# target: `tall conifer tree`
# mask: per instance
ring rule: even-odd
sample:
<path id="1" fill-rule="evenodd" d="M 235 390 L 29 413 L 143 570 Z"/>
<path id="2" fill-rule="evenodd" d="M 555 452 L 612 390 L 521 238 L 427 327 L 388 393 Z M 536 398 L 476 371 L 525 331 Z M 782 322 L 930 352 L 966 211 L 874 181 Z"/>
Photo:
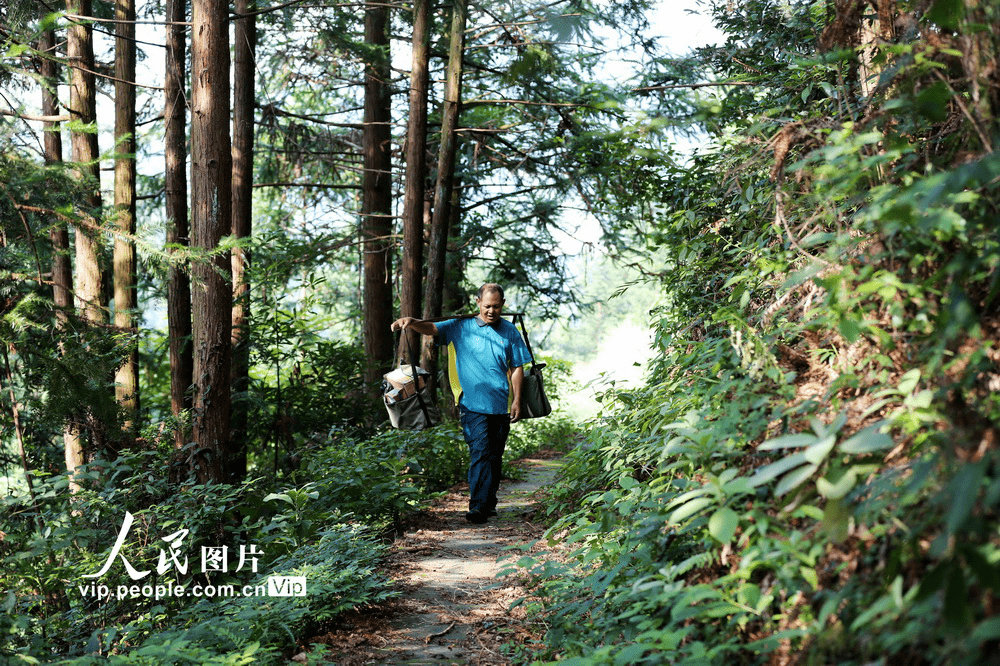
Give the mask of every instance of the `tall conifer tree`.
<path id="1" fill-rule="evenodd" d="M 219 250 L 219 242 L 231 229 L 232 166 L 229 114 L 230 87 L 229 80 L 230 55 L 228 32 L 228 3 L 223 0 L 194 0 L 192 31 L 192 111 L 191 134 L 192 156 L 192 244 L 199 253 L 192 270 L 194 370 L 195 393 L 193 438 L 196 471 L 199 481 L 222 481 L 230 444 L 231 393 L 230 380 L 232 295 L 230 256 Z"/>
<path id="2" fill-rule="evenodd" d="M 392 320 L 391 244 L 392 222 L 392 197 L 390 105 L 389 16 L 388 6 L 381 2 L 366 3 L 365 18 L 365 42 L 369 49 L 369 56 L 365 69 L 364 127 L 363 132 L 362 234 L 364 245 L 364 280 L 363 325 L 365 351 L 367 359 L 366 383 L 375 391 L 380 377 L 391 365 L 393 355 L 392 340 L 389 328 Z"/>
<path id="3" fill-rule="evenodd" d="M 255 15 L 250 14 L 237 19 L 235 23 L 233 136 L 232 236 L 239 241 L 249 241 L 252 234 L 252 199 L 254 140 L 255 58 L 257 34 Z M 251 257 L 245 242 L 241 242 L 234 248 L 231 259 L 233 287 L 232 329 L 233 360 L 232 371 L 233 406 L 233 426 L 231 452 L 228 458 L 227 476 L 234 481 L 241 479 L 246 475 L 247 455 L 248 399 L 250 359 L 249 321 L 250 309 L 250 286 L 247 273 Z M 236 10 L 239 15 L 248 14 L 255 5 L 248 0 L 237 0 Z"/>
<path id="4" fill-rule="evenodd" d="M 185 0 L 166 0 L 167 22 L 165 70 L 165 200 L 167 224 L 166 242 L 170 253 L 189 244 L 186 127 L 186 19 Z M 171 401 L 172 413 L 178 417 L 192 408 L 193 365 L 190 279 L 185 267 L 172 262 L 168 272 L 167 298 Z M 175 448 L 182 448 L 188 440 L 185 428 L 178 426 L 175 432 Z"/>
<path id="5" fill-rule="evenodd" d="M 116 31 L 115 64 L 115 134 L 116 148 L 114 193 L 116 234 L 114 245 L 113 287 L 114 291 L 114 323 L 119 332 L 127 332 L 134 342 L 137 335 L 137 270 L 135 241 L 136 223 L 136 93 L 134 84 L 136 73 L 135 14 L 134 0 L 117 0 L 115 5 Z M 125 430 L 129 432 L 134 429 L 139 407 L 139 369 L 137 344 L 133 344 L 122 366 L 116 372 L 116 398 L 126 417 Z"/>

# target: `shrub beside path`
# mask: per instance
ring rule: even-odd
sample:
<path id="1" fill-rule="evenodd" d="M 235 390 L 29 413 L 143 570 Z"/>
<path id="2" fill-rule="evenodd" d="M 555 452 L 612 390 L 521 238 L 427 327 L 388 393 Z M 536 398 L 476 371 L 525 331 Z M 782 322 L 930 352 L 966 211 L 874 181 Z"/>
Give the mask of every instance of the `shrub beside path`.
<path id="1" fill-rule="evenodd" d="M 521 551 L 506 549 L 539 539 L 545 530 L 536 519 L 538 492 L 552 482 L 561 463 L 561 454 L 541 452 L 518 463 L 523 472 L 521 481 L 502 481 L 497 516 L 484 525 L 472 525 L 463 518 L 467 507 L 467 485 L 459 485 L 407 521 L 406 533 L 393 544 L 385 573 L 396 581 L 399 597 L 383 604 L 342 615 L 303 644 L 292 660 L 299 663 L 353 666 L 364 664 L 420 665 L 424 664 L 505 665 L 512 663 L 504 654 L 503 645 L 520 645 L 540 638 L 538 628 L 529 626 L 522 607 L 509 610 L 512 603 L 527 594 L 518 576 L 496 577 L 508 558 L 516 560 Z"/>

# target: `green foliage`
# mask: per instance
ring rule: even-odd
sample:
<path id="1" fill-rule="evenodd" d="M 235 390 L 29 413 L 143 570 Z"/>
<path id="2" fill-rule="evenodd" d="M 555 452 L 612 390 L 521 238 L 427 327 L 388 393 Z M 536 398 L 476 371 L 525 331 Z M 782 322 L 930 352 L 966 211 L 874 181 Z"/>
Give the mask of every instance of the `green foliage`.
<path id="1" fill-rule="evenodd" d="M 454 423 L 419 432 L 389 431 L 363 441 L 333 429 L 325 441 L 303 452 L 302 466 L 283 481 L 253 478 L 238 486 L 170 482 L 172 443 L 169 437 L 152 450 L 125 453 L 112 461 L 95 460 L 78 473 L 81 488 L 68 504 L 66 476 L 35 473 L 36 506 L 26 494 L 5 498 L 3 510 L 9 517 L 0 546 L 0 583 L 8 592 L 0 609 L 4 658 L 46 662 L 85 664 L 102 662 L 195 664 L 281 663 L 283 652 L 299 637 L 343 611 L 386 599 L 391 592 L 376 567 L 385 547 L 374 537 L 386 527 L 398 527 L 402 514 L 418 505 L 431 492 L 449 487 L 464 477 L 468 463 L 467 446 Z M 274 576 L 304 576 L 309 590 L 306 597 L 276 597 L 247 594 Z M 512 450 L 528 451 L 570 431 L 570 424 L 556 419 L 540 419 Z M 117 595 L 118 584 L 158 587 L 182 585 L 188 590 L 211 584 L 218 592 L 215 596 Z M 119 554 L 136 570 L 151 572 L 135 583 L 127 577 L 120 557 L 100 579 L 86 579 L 83 575 L 99 572 L 109 558 L 127 512 L 135 516 Z M 199 554 L 201 547 L 228 546 L 229 571 L 201 573 Z M 186 574 L 171 565 L 161 574 L 156 567 L 180 530 L 186 530 L 177 552 L 189 561 Z M 259 558 L 257 570 L 236 569 L 236 558 L 242 547 Z M 100 599 L 97 586 L 104 584 L 114 592 Z"/>
<path id="2" fill-rule="evenodd" d="M 396 529 L 403 514 L 417 505 L 425 493 L 445 489 L 463 477 L 468 463 L 468 453 L 460 432 L 454 425 L 444 424 L 425 431 L 415 432 L 391 430 L 363 440 L 332 436 L 325 446 L 309 455 L 303 473 L 306 478 L 323 479 L 312 486 L 318 494 L 321 506 L 363 519 L 370 524 L 389 524 Z"/>
<path id="3" fill-rule="evenodd" d="M 998 249 L 992 227 L 999 212 L 996 103 L 972 92 L 993 74 L 975 52 L 996 48 L 996 9 L 937 2 L 925 18 L 962 35 L 944 45 L 914 28 L 863 62 L 849 15 L 825 16 L 819 3 L 752 1 L 716 6 L 719 24 L 730 35 L 726 47 L 697 54 L 721 76 L 754 84 L 728 87 L 703 106 L 702 121 L 714 141 L 682 170 L 662 169 L 649 177 L 663 180 L 647 223 L 659 264 L 650 263 L 671 306 L 657 312 L 658 357 L 648 385 L 631 391 L 609 390 L 603 397 L 604 411 L 565 468 L 565 478 L 552 495 L 550 539 L 565 545 L 568 562 L 526 556 L 518 563 L 538 585 L 537 609 L 547 626 L 546 647 L 537 657 L 573 664 L 677 663 L 769 663 L 792 652 L 805 664 L 917 661 L 932 664 L 981 664 L 995 652 L 1000 459 L 994 429 L 1000 415 L 991 378 L 998 376 L 995 345 Z M 878 70 L 877 84 L 860 93 L 864 66 Z M 914 4 L 897 3 L 905 18 Z M 765 139 L 774 156 L 757 147 Z"/>
<path id="4" fill-rule="evenodd" d="M 149 614 L 140 617 L 121 633 L 119 640 L 134 646 L 126 655 L 111 653 L 110 658 L 86 656 L 57 662 L 66 664 L 117 663 L 162 664 L 203 664 L 285 663 L 280 654 L 297 636 L 345 610 L 387 598 L 386 584 L 375 575 L 374 565 L 383 549 L 359 528 L 347 525 L 335 525 L 320 534 L 317 540 L 273 561 L 270 576 L 293 576 L 306 577 L 307 596 L 263 596 L 262 591 L 267 589 L 267 577 L 262 577 L 237 588 L 236 596 L 206 599 L 187 604 L 170 614 L 166 625 L 168 609 L 161 605 L 152 608 Z M 252 595 L 245 594 L 252 589 L 258 590 Z"/>
<path id="5" fill-rule="evenodd" d="M 366 526 L 346 523 L 351 498 L 323 497 L 314 490 L 348 473 L 346 468 L 326 468 L 316 482 L 300 487 L 279 487 L 261 499 L 261 480 L 253 479 L 240 486 L 172 484 L 168 479 L 170 444 L 161 451 L 144 451 L 89 464 L 78 477 L 83 488 L 66 504 L 66 476 L 35 476 L 38 511 L 26 495 L 4 498 L 4 514 L 9 516 L 0 545 L 1 583 L 7 591 L 0 623 L 5 635 L 2 656 L 49 661 L 54 653 L 75 658 L 70 663 L 97 663 L 94 654 L 128 663 L 221 663 L 278 662 L 282 651 L 302 632 L 342 611 L 387 597 L 387 583 L 374 568 L 384 549 Z M 82 577 L 99 571 L 108 560 L 128 510 L 135 518 L 120 553 L 136 570 L 151 572 L 137 584 L 156 587 L 183 585 L 189 595 L 96 596 L 94 585 L 132 585 L 119 558 L 100 579 Z M 265 596 L 269 576 L 305 576 L 309 593 L 306 597 Z M 201 573 L 200 547 L 228 546 L 229 571 Z M 189 564 L 185 574 L 172 564 L 161 574 L 157 568 L 162 554 L 174 545 L 165 538 L 186 529 L 177 552 Z M 240 549 L 259 560 L 253 572 L 250 560 L 237 572 Z M 215 585 L 217 596 L 196 596 L 195 588 Z M 260 585 L 262 592 L 245 592 Z"/>
<path id="6" fill-rule="evenodd" d="M 512 427 L 505 454 L 505 463 L 504 474 L 508 474 L 507 463 L 529 456 L 540 450 L 568 451 L 576 444 L 580 436 L 580 427 L 557 409 L 552 414 L 543 418 L 521 420 Z"/>
<path id="7" fill-rule="evenodd" d="M 360 347 L 330 337 L 331 315 L 322 307 L 324 278 L 311 275 L 308 285 L 302 288 L 304 299 L 293 299 L 291 294 L 255 302 L 251 309 L 251 384 L 247 395 L 234 398 L 249 401 L 251 439 L 257 443 L 250 450 L 265 452 L 273 447 L 281 452 L 278 457 L 299 456 L 304 447 L 313 446 L 332 430 L 362 433 L 373 419 L 373 406 L 362 388 L 364 357 Z M 267 457 L 263 456 L 256 463 L 262 468 L 268 467 Z"/>
<path id="8" fill-rule="evenodd" d="M 16 397 L 30 467 L 52 471 L 64 466 L 63 455 L 52 444 L 52 438 L 62 432 L 67 421 L 77 424 L 86 446 L 120 439 L 119 419 L 111 379 L 127 353 L 130 341 L 69 313 L 57 321 L 50 284 L 54 249 L 48 241 L 51 230 L 75 221 L 74 198 L 79 195 L 79 186 L 73 183 L 64 167 L 38 164 L 18 151 L 1 151 L 0 156 L 0 339 L 7 356 L 0 369 L 0 450 L 5 458 L 15 441 L 11 393 Z M 0 124 L 0 142 L 11 143 L 7 125 Z"/>
<path id="9" fill-rule="evenodd" d="M 321 533 L 316 541 L 274 561 L 271 576 L 303 576 L 307 583 L 308 596 L 243 596 L 197 603 L 183 610 L 171 622 L 178 628 L 153 634 L 128 656 L 111 660 L 130 663 L 283 663 L 280 648 L 294 642 L 295 637 L 346 610 L 388 598 L 385 583 L 376 576 L 374 565 L 383 549 L 359 528 L 347 525 L 335 525 Z M 267 587 L 266 578 L 260 578 L 250 585 Z M 90 659 L 85 658 L 67 663 L 89 663 Z"/>

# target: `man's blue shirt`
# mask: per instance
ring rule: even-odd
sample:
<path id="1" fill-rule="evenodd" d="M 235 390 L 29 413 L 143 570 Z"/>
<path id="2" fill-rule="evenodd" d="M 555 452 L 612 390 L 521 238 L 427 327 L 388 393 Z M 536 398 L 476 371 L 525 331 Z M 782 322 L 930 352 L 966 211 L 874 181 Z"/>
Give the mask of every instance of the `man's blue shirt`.
<path id="1" fill-rule="evenodd" d="M 439 345 L 454 344 L 458 377 L 462 392 L 459 402 L 471 411 L 487 414 L 504 414 L 508 412 L 509 383 L 507 374 L 509 370 L 522 366 L 530 361 L 530 355 L 516 327 L 509 321 L 502 319 L 494 327 L 475 317 L 448 320 L 437 324 Z"/>

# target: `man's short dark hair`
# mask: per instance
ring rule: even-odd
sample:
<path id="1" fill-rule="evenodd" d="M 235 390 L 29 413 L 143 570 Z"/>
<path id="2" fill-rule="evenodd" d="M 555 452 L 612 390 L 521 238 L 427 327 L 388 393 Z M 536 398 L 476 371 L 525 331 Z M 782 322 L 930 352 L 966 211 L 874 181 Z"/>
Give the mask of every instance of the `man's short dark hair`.
<path id="1" fill-rule="evenodd" d="M 499 294 L 501 300 L 505 300 L 503 288 L 499 284 L 493 283 L 484 283 L 479 289 L 476 296 L 477 300 L 481 300 L 486 293 L 493 292 Z"/>

